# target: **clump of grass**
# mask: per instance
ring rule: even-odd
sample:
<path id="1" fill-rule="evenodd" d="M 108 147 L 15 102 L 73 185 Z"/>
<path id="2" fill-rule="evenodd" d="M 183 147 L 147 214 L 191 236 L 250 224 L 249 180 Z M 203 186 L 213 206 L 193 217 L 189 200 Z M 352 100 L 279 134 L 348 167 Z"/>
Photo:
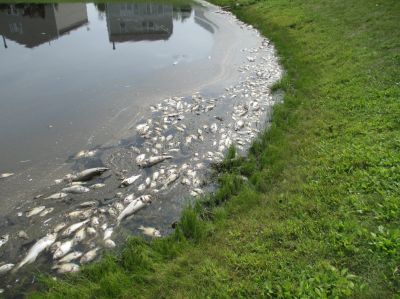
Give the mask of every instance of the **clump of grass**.
<path id="1" fill-rule="evenodd" d="M 194 242 L 198 242 L 205 236 L 206 232 L 206 226 L 204 222 L 200 219 L 198 210 L 197 210 L 192 207 L 187 207 L 183 212 L 180 220 L 177 225 L 175 232 L 175 236 L 180 240 L 185 239 Z"/>

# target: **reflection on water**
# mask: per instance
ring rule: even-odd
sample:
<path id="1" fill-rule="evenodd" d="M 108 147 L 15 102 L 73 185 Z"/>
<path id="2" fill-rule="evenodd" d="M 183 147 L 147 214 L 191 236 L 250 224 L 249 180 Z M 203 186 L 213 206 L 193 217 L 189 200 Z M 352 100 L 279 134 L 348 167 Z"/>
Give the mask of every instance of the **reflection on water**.
<path id="1" fill-rule="evenodd" d="M 172 5 L 152 4 L 133 4 L 111 4 L 106 6 L 107 25 L 108 27 L 109 38 L 111 42 L 119 42 L 145 40 L 166 40 L 171 36 L 173 29 L 173 10 Z"/>
<path id="2" fill-rule="evenodd" d="M 19 4 L 15 5 L 3 4 L 0 5 L 0 33 L 3 37 L 4 47 L 7 48 L 7 39 L 14 41 L 29 48 L 34 48 L 44 43 L 49 42 L 87 23 L 88 19 L 87 15 L 86 4 L 80 3 L 72 4 Z"/>
<path id="3" fill-rule="evenodd" d="M 4 47 L 7 48 L 7 39 L 14 41 L 29 48 L 33 48 L 50 41 L 57 39 L 75 29 L 88 23 L 86 4 L 82 3 L 63 3 L 58 4 L 0 4 L 0 33 L 3 39 Z M 106 17 L 109 40 L 113 45 L 113 49 L 115 49 L 115 43 L 130 41 L 139 41 L 168 40 L 171 36 L 173 32 L 173 19 L 183 21 L 191 16 L 192 9 L 190 5 L 178 7 L 171 4 L 141 3 L 125 3 L 111 4 L 97 3 L 95 6 L 99 13 L 100 18 Z"/>

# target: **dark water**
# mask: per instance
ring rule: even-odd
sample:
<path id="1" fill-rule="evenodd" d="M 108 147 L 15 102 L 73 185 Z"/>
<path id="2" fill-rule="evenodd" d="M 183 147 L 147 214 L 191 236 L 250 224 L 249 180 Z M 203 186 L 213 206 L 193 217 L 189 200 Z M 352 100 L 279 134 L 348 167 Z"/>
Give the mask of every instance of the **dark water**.
<path id="1" fill-rule="evenodd" d="M 164 72 L 175 72 L 177 67 L 188 68 L 191 63 L 208 60 L 213 43 L 213 29 L 204 25 L 196 15 L 201 15 L 203 8 L 187 6 L 176 7 L 171 4 L 132 3 L 128 4 L 96 4 L 75 3 L 43 5 L 39 4 L 9 5 L 3 3 L 0 7 L 0 33 L 1 37 L 0 58 L 0 172 L 15 172 L 30 166 L 36 162 L 73 153 L 86 144 L 94 146 L 107 140 L 112 133 L 107 131 L 107 121 L 112 121 L 123 108 L 134 103 L 141 105 L 143 98 L 153 93 L 170 90 L 175 83 L 178 90 L 182 80 L 164 80 Z M 107 132 L 100 132 L 102 127 Z"/>

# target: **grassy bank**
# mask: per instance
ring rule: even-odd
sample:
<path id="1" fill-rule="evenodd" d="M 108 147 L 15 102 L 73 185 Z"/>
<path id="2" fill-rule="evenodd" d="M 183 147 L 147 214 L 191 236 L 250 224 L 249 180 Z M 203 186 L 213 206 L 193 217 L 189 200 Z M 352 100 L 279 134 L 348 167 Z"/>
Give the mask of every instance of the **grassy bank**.
<path id="1" fill-rule="evenodd" d="M 290 0 L 214 0 L 220 5 L 229 8 L 243 20 L 255 26 L 275 43 L 288 75 L 275 87 L 285 90 L 285 101 L 275 108 L 271 129 L 256 140 L 246 160 L 235 159 L 232 151 L 220 169 L 220 189 L 214 196 L 206 199 L 205 206 L 186 210 L 175 233 L 168 238 L 147 243 L 140 239 L 130 239 L 119 256 L 107 256 L 100 262 L 83 269 L 81 273 L 57 282 L 45 279 L 42 292 L 31 294 L 32 297 L 102 298 L 138 297 L 201 298 L 258 297 L 358 297 L 390 298 L 400 290 L 400 202 L 400 2 L 396 0 Z"/>

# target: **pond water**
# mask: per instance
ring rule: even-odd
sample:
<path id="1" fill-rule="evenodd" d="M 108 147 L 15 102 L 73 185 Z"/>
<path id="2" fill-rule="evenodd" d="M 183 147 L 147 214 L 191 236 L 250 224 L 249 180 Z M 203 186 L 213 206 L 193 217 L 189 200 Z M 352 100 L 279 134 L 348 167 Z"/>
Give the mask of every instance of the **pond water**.
<path id="1" fill-rule="evenodd" d="M 0 80 L 1 99 L 0 104 L 0 164 L 2 169 L 14 172 L 29 167 L 40 160 L 64 156 L 78 150 L 86 143 L 93 146 L 104 143 L 112 132 L 96 132 L 127 106 L 135 104 L 141 106 L 145 97 L 150 94 L 179 90 L 184 86 L 185 77 L 174 75 L 190 67 L 192 63 L 207 63 L 213 46 L 213 27 L 207 26 L 207 20 L 202 19 L 202 7 L 175 7 L 170 4 L 93 4 L 75 3 L 71 4 L 28 5 L 4 5 L 0 10 L 0 33 L 3 39 L 3 45 L 0 49 L 0 61 L 1 65 Z M 164 77 L 168 73 L 169 81 Z"/>
<path id="2" fill-rule="evenodd" d="M 40 253 L 33 263 L 22 266 L 21 262 L 35 243 L 62 223 L 67 226 L 86 220 L 78 239 L 76 235 L 61 236 L 65 229 L 58 232 L 56 241 L 65 242 L 74 239 L 72 249 L 84 253 L 99 247 L 99 253 L 110 249 L 103 239 L 112 240 L 119 247 L 127 236 L 144 234 L 141 226 L 157 228 L 162 236 L 170 233 L 184 206 L 197 197 L 214 189 L 211 178 L 212 164 L 221 161 L 229 146 L 235 145 L 240 154 L 244 154 L 257 134 L 265 128 L 272 106 L 278 99 L 271 94 L 270 87 L 282 74 L 273 46 L 256 31 L 217 7 L 204 2 L 181 5 L 150 3 L 98 4 L 88 3 L 48 4 L 0 4 L 0 32 L 2 43 L 0 50 L 0 174 L 13 173 L 8 177 L 0 177 L 0 263 L 10 263 L 21 266 L 18 271 L 9 272 L 0 284 L 10 297 L 20 295 L 21 289 L 35 287 L 35 268 L 55 276 L 57 259 L 47 250 Z M 118 217 L 132 200 L 145 195 L 151 197 L 151 204 L 146 202 L 141 210 L 119 222 Z M 106 167 L 107 171 L 87 181 L 72 178 L 74 174 L 92 167 Z M 82 192 L 64 191 L 78 183 L 83 187 Z M 122 180 L 137 175 L 135 182 L 121 186 Z M 29 216 L 35 208 L 41 211 Z M 112 230 L 111 238 L 103 236 Z M 79 259 L 72 261 L 79 265 Z"/>

